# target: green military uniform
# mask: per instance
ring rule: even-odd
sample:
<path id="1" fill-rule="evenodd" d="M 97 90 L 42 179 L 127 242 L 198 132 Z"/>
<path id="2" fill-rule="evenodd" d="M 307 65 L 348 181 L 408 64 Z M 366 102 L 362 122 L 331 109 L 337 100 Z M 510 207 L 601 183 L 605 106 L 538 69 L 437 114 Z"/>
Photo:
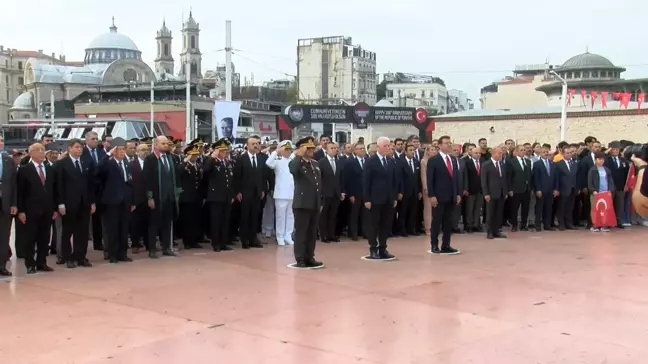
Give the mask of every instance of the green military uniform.
<path id="1" fill-rule="evenodd" d="M 300 268 L 318 267 L 323 264 L 314 260 L 314 253 L 317 236 L 317 229 L 322 197 L 321 178 L 321 173 L 318 163 L 314 160 L 296 156 L 289 164 L 289 168 L 294 180 L 294 190 L 293 207 L 295 226 L 294 253 L 297 264 L 296 266 Z M 315 148 L 312 137 L 308 137 L 297 141 L 297 149 L 304 145 L 308 148 Z"/>
<path id="2" fill-rule="evenodd" d="M 205 193 L 206 204 L 209 208 L 210 224 L 210 233 L 213 250 L 218 252 L 232 250 L 227 244 L 231 241 L 230 234 L 230 222 L 231 210 L 234 197 L 233 176 L 233 167 L 231 162 L 227 160 L 219 160 L 208 156 L 204 164 L 204 172 L 206 176 L 207 186 Z M 226 138 L 222 138 L 212 145 L 213 150 L 225 151 L 229 150 L 230 142 Z"/>

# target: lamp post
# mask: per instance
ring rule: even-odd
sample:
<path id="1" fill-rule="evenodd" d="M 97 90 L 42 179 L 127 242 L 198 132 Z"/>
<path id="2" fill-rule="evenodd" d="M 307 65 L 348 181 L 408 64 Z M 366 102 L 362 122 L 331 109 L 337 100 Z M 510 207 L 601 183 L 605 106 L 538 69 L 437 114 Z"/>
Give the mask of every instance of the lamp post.
<path id="1" fill-rule="evenodd" d="M 567 100 L 568 90 L 567 81 L 559 75 L 552 69 L 550 73 L 554 75 L 562 84 L 562 98 L 561 96 L 562 102 L 561 114 L 560 135 L 560 141 L 566 141 L 567 137 Z"/>

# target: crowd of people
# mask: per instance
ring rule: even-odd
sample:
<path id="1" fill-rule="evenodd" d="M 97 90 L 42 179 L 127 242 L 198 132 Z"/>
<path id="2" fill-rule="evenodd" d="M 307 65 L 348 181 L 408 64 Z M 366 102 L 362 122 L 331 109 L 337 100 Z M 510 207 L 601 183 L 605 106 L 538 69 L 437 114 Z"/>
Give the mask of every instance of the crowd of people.
<path id="1" fill-rule="evenodd" d="M 271 241 L 280 246 L 293 246 L 297 268 L 318 268 L 324 264 L 315 260 L 315 241 L 334 245 L 344 236 L 353 241 L 366 238 L 369 248 L 366 260 L 390 260 L 396 258 L 386 249 L 389 237 L 430 236 L 430 253 L 452 255 L 460 252 L 451 245 L 451 235 L 485 232 L 487 239 L 505 239 L 504 228 L 515 232 L 589 229 L 593 232 L 609 232 L 611 227 L 593 227 L 590 214 L 592 194 L 612 192 L 618 228 L 647 223 L 631 212 L 628 185 L 631 162 L 620 154 L 627 142 L 613 140 L 604 149 L 594 136 L 586 138 L 583 143 L 559 143 L 554 149 L 550 144 L 526 143 L 518 145 L 511 139 L 491 149 L 484 137 L 474 144 L 455 145 L 447 135 L 423 145 L 417 136 L 391 139 L 382 136 L 376 142 L 334 143 L 329 136 L 303 138 L 298 141 L 265 141 L 251 136 L 243 146 L 233 146 L 225 137 L 209 145 L 198 139 L 184 143 L 165 136 L 117 142 L 88 131 L 84 140 L 70 139 L 65 151 L 56 150 L 51 134 L 29 147 L 27 156 L 19 152 L 3 153 L 0 159 L 0 276 L 12 276 L 4 266 L 11 256 L 10 229 L 15 224 L 15 254 L 24 261 L 28 274 L 53 271 L 46 259 L 49 254 L 57 255 L 56 264 L 71 268 L 93 266 L 87 256 L 90 240 L 94 249 L 103 251 L 104 259 L 112 263 L 133 261 L 129 255 L 146 250 L 150 258 L 177 256 L 176 242 L 181 240 L 183 249 L 199 249 L 208 243 L 215 252 L 231 251 L 239 240 L 241 249 L 262 248 Z"/>

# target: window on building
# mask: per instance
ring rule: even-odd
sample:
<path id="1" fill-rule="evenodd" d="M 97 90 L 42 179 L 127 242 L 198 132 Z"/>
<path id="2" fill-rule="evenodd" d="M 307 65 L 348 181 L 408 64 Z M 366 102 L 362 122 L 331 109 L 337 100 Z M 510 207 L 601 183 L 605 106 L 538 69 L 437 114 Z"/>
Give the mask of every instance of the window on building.
<path id="1" fill-rule="evenodd" d="M 7 88 L 6 92 L 6 96 L 5 100 L 10 101 L 10 92 Z"/>
<path id="2" fill-rule="evenodd" d="M 20 60 L 18 63 L 18 69 L 21 70 L 23 69 L 23 64 Z"/>
<path id="3" fill-rule="evenodd" d="M 164 44 L 164 56 L 169 56 L 169 44 Z"/>
<path id="4" fill-rule="evenodd" d="M 425 90 L 422 90 L 421 93 L 421 98 L 425 98 Z"/>
<path id="5" fill-rule="evenodd" d="M 566 74 L 567 78 L 566 76 L 567 79 L 571 79 L 573 74 L 572 72 L 567 72 Z"/>
<path id="6" fill-rule="evenodd" d="M 574 78 L 578 79 L 581 78 L 581 72 L 574 72 Z"/>
<path id="7" fill-rule="evenodd" d="M 196 40 L 194 35 L 192 35 L 191 38 L 191 47 L 192 49 L 196 49 Z"/>
<path id="8" fill-rule="evenodd" d="M 5 67 L 7 67 L 8 69 L 9 65 L 9 61 L 7 60 L 5 60 Z"/>
<path id="9" fill-rule="evenodd" d="M 352 89 L 356 89 L 356 80 L 354 79 L 352 83 Z"/>
<path id="10" fill-rule="evenodd" d="M 18 77 L 18 84 L 19 86 L 23 86 L 24 84 L 24 78 L 22 77 Z"/>

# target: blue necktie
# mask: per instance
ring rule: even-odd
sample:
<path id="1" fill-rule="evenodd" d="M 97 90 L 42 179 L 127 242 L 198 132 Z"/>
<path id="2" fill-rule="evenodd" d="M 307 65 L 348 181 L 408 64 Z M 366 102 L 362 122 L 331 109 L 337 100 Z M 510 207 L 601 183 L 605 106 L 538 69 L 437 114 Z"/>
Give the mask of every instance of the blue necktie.
<path id="1" fill-rule="evenodd" d="M 549 161 L 547 160 L 545 160 L 545 165 L 547 172 L 548 175 L 550 175 L 550 170 Z"/>
<path id="2" fill-rule="evenodd" d="M 92 149 L 92 154 L 93 160 L 97 163 L 98 161 L 96 151 L 96 149 Z"/>

